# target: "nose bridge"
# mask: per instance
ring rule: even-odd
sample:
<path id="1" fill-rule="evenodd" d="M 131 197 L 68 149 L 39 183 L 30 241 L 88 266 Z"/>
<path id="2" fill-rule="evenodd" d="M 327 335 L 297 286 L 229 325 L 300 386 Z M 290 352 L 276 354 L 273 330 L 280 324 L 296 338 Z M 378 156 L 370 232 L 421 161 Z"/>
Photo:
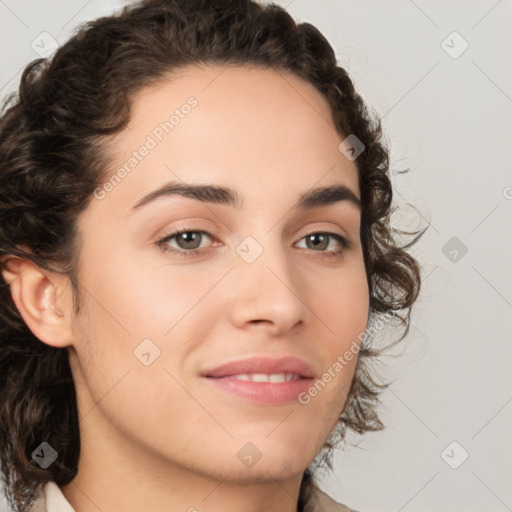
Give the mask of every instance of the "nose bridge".
<path id="1" fill-rule="evenodd" d="M 236 246 L 235 273 L 234 278 L 236 283 L 233 292 L 233 298 L 232 308 L 233 320 L 239 327 L 247 322 L 264 321 L 273 324 L 274 328 L 283 331 L 292 327 L 297 323 L 304 320 L 307 309 L 305 304 L 306 300 L 301 295 L 300 277 L 294 269 L 292 255 L 283 242 L 276 229 L 269 232 L 262 230 L 247 236 Z"/>

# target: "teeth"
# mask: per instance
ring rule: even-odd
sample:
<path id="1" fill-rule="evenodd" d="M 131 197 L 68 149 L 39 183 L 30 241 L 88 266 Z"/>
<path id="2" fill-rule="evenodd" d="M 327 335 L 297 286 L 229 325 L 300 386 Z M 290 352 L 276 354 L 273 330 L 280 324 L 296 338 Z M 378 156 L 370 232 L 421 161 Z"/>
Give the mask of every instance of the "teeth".
<path id="1" fill-rule="evenodd" d="M 291 373 L 262 374 L 261 374 L 242 374 L 234 375 L 231 377 L 241 380 L 257 382 L 265 382 L 278 383 L 287 382 L 292 380 L 296 380 L 300 378 L 298 375 Z"/>

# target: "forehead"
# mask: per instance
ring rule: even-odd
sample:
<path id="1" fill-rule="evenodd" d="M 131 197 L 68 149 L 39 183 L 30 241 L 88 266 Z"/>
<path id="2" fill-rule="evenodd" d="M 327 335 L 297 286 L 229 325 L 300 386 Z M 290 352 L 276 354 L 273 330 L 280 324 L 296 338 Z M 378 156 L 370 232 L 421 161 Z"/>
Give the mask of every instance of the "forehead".
<path id="1" fill-rule="evenodd" d="M 294 200 L 305 190 L 313 187 L 320 181 L 325 185 L 342 183 L 348 186 L 358 195 L 358 173 L 355 163 L 350 161 L 339 151 L 338 146 L 345 136 L 336 131 L 328 102 L 312 84 L 289 72 L 252 66 L 205 65 L 187 67 L 161 78 L 157 83 L 139 90 L 132 98 L 130 122 L 124 130 L 113 137 L 109 146 L 113 157 L 104 180 L 109 180 L 124 165 L 125 176 L 108 197 L 110 204 L 119 201 L 133 204 L 141 197 L 167 181 L 208 182 L 230 186 L 245 193 L 254 190 L 272 190 L 292 195 Z M 137 155 L 145 146 L 144 156 Z"/>

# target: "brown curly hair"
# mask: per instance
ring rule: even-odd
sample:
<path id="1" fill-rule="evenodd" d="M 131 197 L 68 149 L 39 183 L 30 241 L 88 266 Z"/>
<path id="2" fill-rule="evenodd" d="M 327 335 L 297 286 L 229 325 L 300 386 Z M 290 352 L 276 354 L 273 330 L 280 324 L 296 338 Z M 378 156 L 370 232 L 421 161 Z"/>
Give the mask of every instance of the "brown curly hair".
<path id="1" fill-rule="evenodd" d="M 252 0 L 145 0 L 126 7 L 119 13 L 83 24 L 50 59 L 37 59 L 26 65 L 18 91 L 5 99 L 0 114 L 0 271 L 11 256 L 27 259 L 46 270 L 66 274 L 72 283 L 75 313 L 80 312 L 81 298 L 78 276 L 80 246 L 76 220 L 90 203 L 94 190 L 105 178 L 108 136 L 121 131 L 129 122 L 131 99 L 140 88 L 152 84 L 192 63 L 251 64 L 280 71 L 289 71 L 314 85 L 329 102 L 337 131 L 342 135 L 354 134 L 366 147 L 357 160 L 362 206 L 360 233 L 370 296 L 370 319 L 393 311 L 404 331 L 400 342 L 409 330 L 411 308 L 420 291 L 420 267 L 407 250 L 424 232 L 407 233 L 390 227 L 392 188 L 389 175 L 389 153 L 383 139 L 380 121 L 373 117 L 346 72 L 337 62 L 333 49 L 321 33 L 309 23 L 297 24 L 284 9 L 274 4 L 261 5 Z M 32 503 L 41 485 L 50 479 L 60 486 L 70 483 L 77 473 L 80 450 L 79 424 L 75 390 L 66 350 L 41 343 L 24 322 L 11 297 L 9 286 L 0 275 L 0 456 L 5 495 L 16 512 L 25 511 Z M 364 338 L 345 408 L 339 418 L 338 439 L 343 439 L 348 428 L 360 434 L 384 428 L 376 412 L 380 391 L 388 385 L 378 381 L 368 362 L 382 352 L 371 345 L 372 336 Z M 45 470 L 36 465 L 30 455 L 44 438 L 59 452 L 59 458 Z M 304 472 L 297 510 L 304 511 L 313 480 L 312 466 Z M 399 245 L 395 234 L 418 235 L 406 245 Z M 329 439 L 325 446 L 329 454 L 335 444 Z"/>

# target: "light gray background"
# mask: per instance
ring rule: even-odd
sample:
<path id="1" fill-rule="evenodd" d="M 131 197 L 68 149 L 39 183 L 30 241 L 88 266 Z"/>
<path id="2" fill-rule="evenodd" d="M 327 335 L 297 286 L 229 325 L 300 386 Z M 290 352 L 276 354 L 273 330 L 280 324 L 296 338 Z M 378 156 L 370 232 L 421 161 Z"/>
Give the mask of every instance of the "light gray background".
<path id="1" fill-rule="evenodd" d="M 333 44 L 341 64 L 349 71 L 359 92 L 381 118 L 392 152 L 392 170 L 412 169 L 407 175 L 393 175 L 396 200 L 401 209 L 392 222 L 399 227 L 416 228 L 430 221 L 430 228 L 413 252 L 423 266 L 424 288 L 413 315 L 413 329 L 400 350 L 401 357 L 384 357 L 385 375 L 394 377 L 394 384 L 383 395 L 382 415 L 387 430 L 348 440 L 360 443 L 337 452 L 335 473 L 323 476 L 323 488 L 336 499 L 363 512 L 440 511 L 488 512 L 512 510 L 512 430 L 511 339 L 512 287 L 510 270 L 512 221 L 512 2 L 508 0 L 320 0 L 279 0 L 295 18 L 315 24 Z M 0 97 L 15 88 L 25 65 L 38 56 L 32 45 L 51 45 L 51 37 L 62 43 L 79 22 L 106 14 L 126 3 L 121 1 L 79 0 L 24 1 L 0 0 Z M 451 468 L 461 463 L 465 450 L 470 456 L 456 469 Z M 416 205 L 419 215 L 406 205 Z"/>

